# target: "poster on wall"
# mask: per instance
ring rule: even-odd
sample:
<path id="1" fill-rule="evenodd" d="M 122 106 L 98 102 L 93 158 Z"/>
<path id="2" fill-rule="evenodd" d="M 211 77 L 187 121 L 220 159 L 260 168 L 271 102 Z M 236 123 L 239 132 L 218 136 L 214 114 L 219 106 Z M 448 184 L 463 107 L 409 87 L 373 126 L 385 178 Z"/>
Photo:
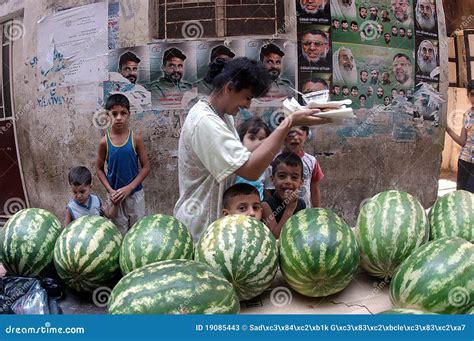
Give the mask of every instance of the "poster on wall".
<path id="1" fill-rule="evenodd" d="M 334 99 L 342 99 L 349 98 L 354 101 L 355 108 L 369 108 L 375 105 L 390 105 L 392 100 L 397 94 L 405 97 L 412 93 L 414 82 L 413 78 L 415 69 L 413 52 L 409 50 L 360 45 L 356 44 L 333 43 L 333 89 Z"/>
<path id="2" fill-rule="evenodd" d="M 172 44 L 164 43 L 155 43 L 149 45 L 150 68 L 150 85 L 152 108 L 156 110 L 188 108 L 190 101 L 198 96 L 194 85 L 196 82 L 196 41 L 192 42 Z"/>
<path id="3" fill-rule="evenodd" d="M 420 35 L 424 35 L 430 38 L 438 39 L 438 32 L 437 17 L 436 4 L 434 0 L 415 0 L 415 15 L 416 33 Z"/>
<path id="4" fill-rule="evenodd" d="M 398 48 L 410 49 L 414 49 L 414 32 L 412 7 L 411 0 L 400 0 L 396 1 L 386 0 L 375 1 L 359 0 L 351 1 L 335 0 L 331 0 L 332 22 L 331 21 L 333 41 Z"/>
<path id="5" fill-rule="evenodd" d="M 331 19 L 330 10 L 329 4 L 330 0 L 296 0 L 296 14 L 298 19 L 298 23 L 308 23 L 325 24 L 329 24 Z"/>
<path id="6" fill-rule="evenodd" d="M 306 24 L 304 25 L 298 25 L 298 65 L 299 73 L 310 72 L 331 72 L 331 38 L 330 27 L 326 26 L 310 24 Z"/>
<path id="7" fill-rule="evenodd" d="M 120 2 L 109 2 L 108 17 L 108 49 L 114 49 L 118 48 L 119 25 L 119 18 Z"/>
<path id="8" fill-rule="evenodd" d="M 295 66 L 293 62 L 296 58 L 296 47 L 294 42 L 283 40 L 273 40 L 269 42 L 265 40 L 246 40 L 245 45 L 245 54 L 248 58 L 261 61 L 270 75 L 271 83 L 268 91 L 264 97 L 256 98 L 252 101 L 252 106 L 269 107 L 281 107 L 283 102 L 286 98 L 290 98 L 296 96 L 295 87 Z"/>
<path id="9" fill-rule="evenodd" d="M 236 57 L 241 57 L 245 55 L 245 49 L 243 40 L 231 40 L 225 41 L 219 40 L 221 41 L 200 41 L 196 42 L 196 53 L 197 75 L 196 90 L 201 95 L 209 95 L 212 90 L 212 85 L 206 82 L 205 78 L 207 74 L 209 64 L 219 58 L 225 60 L 230 60 Z"/>
<path id="10" fill-rule="evenodd" d="M 109 52 L 108 65 L 108 81 L 104 83 L 104 91 L 106 99 L 110 94 L 117 93 L 123 93 L 130 101 L 131 111 L 140 112 L 151 109 L 151 94 L 148 89 L 150 81 L 150 75 L 149 54 L 148 45 L 128 48 L 120 49 L 116 49 Z"/>
<path id="11" fill-rule="evenodd" d="M 438 45 L 439 45 L 437 40 L 426 39 L 422 40 L 417 38 L 416 60 L 417 58 L 416 79 L 417 83 L 420 82 L 439 82 L 439 62 Z"/>
<path id="12" fill-rule="evenodd" d="M 56 13 L 41 19 L 38 24 L 38 65 L 43 75 L 52 72 L 59 72 L 63 75 L 62 86 L 104 81 L 107 77 L 108 34 L 107 29 L 108 7 L 106 2 L 102 2 L 73 8 Z M 63 58 L 56 58 L 59 54 Z"/>
<path id="13" fill-rule="evenodd" d="M 274 130 L 284 118 L 285 114 L 283 106 L 283 101 L 288 98 L 296 97 L 295 85 L 296 67 L 294 60 L 296 60 L 296 43 L 280 39 L 270 40 L 247 39 L 244 43 L 245 56 L 252 59 L 259 60 L 263 63 L 270 76 L 271 84 L 269 89 L 265 96 L 253 99 L 251 105 L 250 109 L 241 109 L 236 119 L 237 124 L 255 115 L 260 116 L 267 124 L 271 130 Z"/>

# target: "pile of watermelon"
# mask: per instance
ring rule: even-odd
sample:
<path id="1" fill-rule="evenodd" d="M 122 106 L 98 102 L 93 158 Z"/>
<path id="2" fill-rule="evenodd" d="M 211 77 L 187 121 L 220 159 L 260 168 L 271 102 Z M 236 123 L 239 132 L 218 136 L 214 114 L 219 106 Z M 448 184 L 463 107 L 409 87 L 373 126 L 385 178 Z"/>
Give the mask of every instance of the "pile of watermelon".
<path id="1" fill-rule="evenodd" d="M 53 263 L 61 279 L 73 290 L 90 293 L 103 286 L 114 287 L 107 307 L 111 314 L 144 314 L 239 313 L 239 301 L 252 299 L 270 288 L 279 266 L 288 285 L 298 293 L 311 297 L 324 297 L 344 290 L 354 278 L 359 266 L 370 275 L 390 281 L 389 291 L 393 309 L 382 313 L 391 314 L 473 314 L 474 308 L 474 195 L 464 191 L 452 192 L 437 200 L 427 215 L 416 198 L 405 192 L 391 190 L 378 194 L 366 201 L 359 214 L 354 231 L 337 214 L 328 209 L 316 208 L 305 209 L 292 216 L 283 227 L 278 243 L 267 227 L 254 218 L 238 215 L 231 215 L 219 219 L 207 227 L 195 246 L 187 227 L 173 217 L 160 214 L 147 216 L 138 221 L 124 238 L 110 220 L 92 216 L 79 218 L 63 229 L 55 215 L 41 209 L 25 209 L 15 214 L 0 232 L 0 257 L 9 274 L 21 276 L 36 276 Z"/>

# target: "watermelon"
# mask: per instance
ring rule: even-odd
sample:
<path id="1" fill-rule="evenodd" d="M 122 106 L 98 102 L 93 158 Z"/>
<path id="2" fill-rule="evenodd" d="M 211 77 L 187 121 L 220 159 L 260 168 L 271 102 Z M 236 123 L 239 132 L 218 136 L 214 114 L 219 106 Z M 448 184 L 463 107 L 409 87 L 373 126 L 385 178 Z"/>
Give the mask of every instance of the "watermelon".
<path id="1" fill-rule="evenodd" d="M 412 308 L 435 313 L 450 314 L 462 314 L 468 312 L 474 305 L 474 245 L 459 237 L 445 237 L 425 244 L 418 249 L 400 265 L 390 284 L 390 298 L 394 306 L 398 308 Z"/>
<path id="2" fill-rule="evenodd" d="M 359 248 L 353 233 L 344 220 L 328 209 L 318 208 L 310 208 L 298 212 L 287 221 L 283 227 L 280 238 L 280 265 L 282 273 L 290 287 L 301 294 L 312 297 L 319 297 L 331 295 L 344 289 L 354 277 L 358 267 L 360 258 Z"/>
<path id="3" fill-rule="evenodd" d="M 474 194 L 462 190 L 458 190 L 447 194 L 437 200 L 429 212 L 429 219 L 431 230 L 430 239 L 433 240 L 448 236 L 459 237 L 463 238 L 472 243 L 474 243 Z"/>
<path id="4" fill-rule="evenodd" d="M 193 241 L 191 235 L 186 227 L 174 217 L 160 214 L 155 214 L 143 218 L 136 222 L 131 229 L 126 235 L 123 240 L 120 252 L 120 267 L 123 275 L 125 275 L 133 270 L 150 263 L 171 259 L 192 259 L 193 255 Z"/>
<path id="5" fill-rule="evenodd" d="M 217 220 L 205 230 L 196 246 L 196 260 L 207 264 L 221 272 L 224 276 L 234 287 L 240 300 L 248 300 L 260 294 L 270 286 L 278 267 L 278 251 L 275 239 L 269 229 L 261 222 L 254 218 L 241 215 L 229 215 Z"/>
<path id="6" fill-rule="evenodd" d="M 112 314 L 234 314 L 239 312 L 240 308 L 239 302 L 233 286 L 224 278 L 220 272 L 203 263 L 191 260 L 179 259 L 181 260 L 170 260 L 148 264 L 129 273 L 121 279 L 112 291 L 108 305 L 108 311 Z"/>
<path id="7" fill-rule="evenodd" d="M 473 314 L 474 316 L 474 305 L 468 312 L 467 314 Z"/>
<path id="8" fill-rule="evenodd" d="M 100 216 L 83 216 L 73 221 L 63 230 L 56 243 L 54 250 L 54 263 L 58 274 L 63 281 L 71 288 L 79 292 L 91 292 L 100 287 L 110 285 L 119 272 L 119 259 L 120 247 L 122 240 L 122 236 L 114 224 L 107 219 Z"/>
<path id="9" fill-rule="evenodd" d="M 37 276 L 52 263 L 54 246 L 57 239 L 61 232 L 61 224 L 55 215 L 43 209 L 37 208 L 28 208 L 19 211 L 9 219 L 3 229 L 0 229 L 2 245 L 1 249 L 3 265 L 9 274 L 13 275 L 31 277 Z"/>
<path id="10" fill-rule="evenodd" d="M 434 313 L 425 312 L 420 310 L 412 309 L 392 309 L 379 313 L 380 314 L 432 314 Z"/>
<path id="11" fill-rule="evenodd" d="M 415 250 L 427 241 L 429 237 L 429 226 L 425 211 L 417 199 L 405 192 L 390 190 L 376 195 L 368 200 L 362 208 L 357 219 L 356 232 L 357 240 L 361 250 L 361 265 L 370 275 L 380 278 L 391 278 L 399 265 Z"/>

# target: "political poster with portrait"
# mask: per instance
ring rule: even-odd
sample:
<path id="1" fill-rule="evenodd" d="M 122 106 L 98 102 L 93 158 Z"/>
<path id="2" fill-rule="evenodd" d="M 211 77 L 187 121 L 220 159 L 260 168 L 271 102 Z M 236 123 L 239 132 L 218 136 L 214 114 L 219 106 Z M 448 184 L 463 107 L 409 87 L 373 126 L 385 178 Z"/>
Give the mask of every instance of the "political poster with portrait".
<path id="1" fill-rule="evenodd" d="M 245 56 L 249 58 L 261 61 L 269 73 L 271 82 L 269 89 L 265 96 L 253 99 L 252 106 L 255 107 L 281 106 L 283 101 L 287 98 L 296 97 L 295 86 L 295 65 L 293 61 L 296 60 L 296 46 L 294 42 L 283 40 L 260 40 L 250 39 L 245 41 Z"/>
<path id="2" fill-rule="evenodd" d="M 396 94 L 407 98 L 413 91 L 415 70 L 413 51 L 402 49 L 386 48 L 374 46 L 366 46 L 358 44 L 350 44 L 335 42 L 333 46 L 333 99 L 337 100 L 349 98 L 353 101 L 356 109 L 361 107 L 369 108 L 376 105 L 390 105 Z"/>
<path id="3" fill-rule="evenodd" d="M 417 35 L 416 62 L 416 82 L 438 82 L 439 80 L 440 69 L 439 68 L 439 43 L 437 40 L 427 39 L 421 40 Z"/>
<path id="4" fill-rule="evenodd" d="M 166 43 L 153 43 L 149 45 L 150 67 L 150 84 L 149 89 L 151 93 L 152 109 L 157 110 L 188 108 L 190 101 L 198 96 L 194 85 L 196 81 L 196 41 L 189 42 L 172 44 Z"/>
<path id="5" fill-rule="evenodd" d="M 305 23 L 322 24 L 326 25 L 330 23 L 331 18 L 330 11 L 330 5 L 329 7 L 330 0 L 296 0 L 296 12 L 298 20 L 298 23 L 305 24 Z"/>
<path id="6" fill-rule="evenodd" d="M 304 94 L 307 94 L 313 92 L 324 90 L 330 90 L 332 87 L 331 79 L 332 73 L 307 72 L 305 73 L 300 73 L 298 77 L 298 91 Z"/>
<path id="7" fill-rule="evenodd" d="M 439 88 L 440 71 L 438 31 L 436 5 L 434 0 L 415 0 L 414 10 L 415 14 L 416 44 L 416 84 L 428 83 L 434 90 Z"/>
<path id="8" fill-rule="evenodd" d="M 381 0 L 377 1 L 357 0 L 350 1 L 342 0 L 331 0 L 332 25 L 332 36 L 334 41 L 360 44 L 381 46 L 393 48 L 414 49 L 415 45 L 412 4 L 412 0 Z"/>
<path id="9" fill-rule="evenodd" d="M 104 84 L 104 97 L 107 98 L 110 94 L 120 93 L 124 94 L 128 99 L 130 103 L 130 109 L 134 112 L 143 112 L 151 109 L 151 94 L 148 89 L 150 80 L 150 70 L 148 46 L 138 46 L 127 48 L 117 49 L 109 51 L 108 66 L 109 71 L 107 80 Z"/>
<path id="10" fill-rule="evenodd" d="M 415 26 L 417 35 L 423 35 L 429 38 L 434 39 L 438 39 L 437 13 L 435 0 L 415 0 Z"/>
<path id="11" fill-rule="evenodd" d="M 228 41 L 219 40 L 217 41 L 196 41 L 196 54 L 197 80 L 195 85 L 199 95 L 209 95 L 212 90 L 212 85 L 206 82 L 205 78 L 208 72 L 208 68 L 209 64 L 219 58 L 223 60 L 230 60 L 236 57 L 241 57 L 245 55 L 245 44 L 243 40 L 226 40 Z"/>
<path id="12" fill-rule="evenodd" d="M 330 26 L 326 26 L 309 24 L 298 25 L 297 30 L 298 28 L 298 70 L 299 74 L 307 72 L 320 72 L 322 73 L 331 71 L 331 39 Z"/>

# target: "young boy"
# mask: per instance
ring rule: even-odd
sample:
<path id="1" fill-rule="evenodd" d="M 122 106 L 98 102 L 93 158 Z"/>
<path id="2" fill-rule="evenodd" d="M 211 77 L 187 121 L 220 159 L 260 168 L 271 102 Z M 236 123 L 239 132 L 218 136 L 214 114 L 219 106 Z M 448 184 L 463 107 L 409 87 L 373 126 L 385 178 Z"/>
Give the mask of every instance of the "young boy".
<path id="1" fill-rule="evenodd" d="M 118 212 L 116 217 L 112 220 L 122 234 L 125 235 L 129 228 L 138 220 L 145 215 L 145 206 L 142 182 L 150 172 L 149 162 L 142 137 L 133 133 L 129 127 L 130 105 L 127 97 L 121 94 L 113 94 L 106 100 L 106 108 L 111 128 L 101 140 L 99 145 L 97 163 L 98 176 L 110 196 L 113 203 L 118 205 Z"/>
<path id="2" fill-rule="evenodd" d="M 263 215 L 264 222 L 269 228 L 278 240 L 282 227 L 291 216 L 297 212 L 306 208 L 305 202 L 299 198 L 299 191 L 303 184 L 303 164 L 301 158 L 297 155 L 293 153 L 282 153 L 276 157 L 272 163 L 272 172 L 271 179 L 275 188 L 270 198 L 266 200 L 262 203 Z"/>
<path id="3" fill-rule="evenodd" d="M 259 191 L 252 185 L 245 183 L 238 183 L 231 186 L 224 192 L 223 199 L 223 206 L 222 215 L 225 216 L 235 214 L 250 216 L 260 220 L 262 219 L 262 204 L 261 206 Z"/>
<path id="4" fill-rule="evenodd" d="M 303 174 L 304 186 L 300 193 L 300 198 L 304 200 L 306 207 L 320 207 L 321 203 L 321 197 L 319 183 L 325 177 L 318 162 L 315 157 L 305 152 L 303 148 L 309 134 L 309 127 L 305 126 L 292 128 L 285 139 L 284 144 L 283 153 L 291 152 L 296 154 L 301 158 L 303 165 Z M 267 189 L 273 189 L 273 186 L 267 178 L 265 182 Z M 269 178 L 270 174 L 268 171 L 265 176 Z"/>
<path id="5" fill-rule="evenodd" d="M 66 217 L 64 222 L 64 226 L 69 225 L 73 220 L 86 215 L 100 215 L 109 218 L 113 218 L 117 213 L 117 206 L 107 207 L 103 206 L 99 197 L 91 193 L 92 181 L 92 175 L 88 168 L 83 166 L 79 166 L 71 169 L 68 175 L 68 180 L 73 197 L 68 203 L 66 207 Z"/>

